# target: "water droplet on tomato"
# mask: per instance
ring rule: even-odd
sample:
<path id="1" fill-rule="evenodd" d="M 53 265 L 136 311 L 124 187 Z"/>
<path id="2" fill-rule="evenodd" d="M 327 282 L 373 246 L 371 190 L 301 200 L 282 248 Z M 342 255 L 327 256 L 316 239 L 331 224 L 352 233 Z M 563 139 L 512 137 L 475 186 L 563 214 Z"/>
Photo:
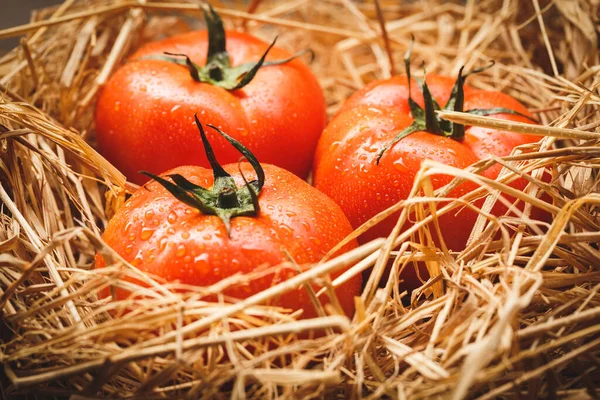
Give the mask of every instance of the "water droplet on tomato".
<path id="1" fill-rule="evenodd" d="M 150 209 L 146 211 L 145 214 L 144 213 L 146 219 L 151 219 L 154 215 L 154 211 L 151 209 Z"/>
<path id="2" fill-rule="evenodd" d="M 287 235 L 292 235 L 293 231 L 292 228 L 285 224 L 280 224 L 279 226 L 280 230 L 284 232 Z"/>
<path id="3" fill-rule="evenodd" d="M 366 152 L 371 153 L 377 153 L 379 151 L 379 147 L 375 145 L 368 145 L 370 146 L 366 146 L 363 148 Z"/>
<path id="4" fill-rule="evenodd" d="M 207 241 L 212 239 L 212 235 L 209 233 L 207 233 L 203 235 L 202 238 L 202 239 Z"/>
<path id="5" fill-rule="evenodd" d="M 168 222 L 172 224 L 174 224 L 177 220 L 177 214 L 173 211 L 171 211 L 168 216 L 167 219 Z"/>
<path id="6" fill-rule="evenodd" d="M 182 257 L 184 256 L 186 252 L 186 248 L 185 245 L 181 244 L 179 244 L 176 249 L 176 251 L 175 255 L 178 257 Z"/>
<path id="7" fill-rule="evenodd" d="M 334 151 L 343 143 L 340 141 L 335 141 L 331 144 L 330 149 L 330 151 Z"/>
<path id="8" fill-rule="evenodd" d="M 167 229 L 167 233 L 170 235 L 173 235 L 175 232 L 174 228 L 171 227 Z"/>
<path id="9" fill-rule="evenodd" d="M 360 164 L 358 170 L 359 175 L 365 176 L 369 174 L 369 170 L 368 165 L 364 164 Z"/>
<path id="10" fill-rule="evenodd" d="M 186 264 L 187 263 L 191 262 L 192 258 L 192 257 L 188 255 L 189 256 L 185 256 L 183 260 Z"/>
<path id="11" fill-rule="evenodd" d="M 159 242 L 159 249 L 160 251 L 164 251 L 165 250 L 168 243 L 168 239 L 166 238 L 161 238 Z"/>
<path id="12" fill-rule="evenodd" d="M 204 263 L 208 262 L 209 257 L 208 254 L 209 253 L 202 253 L 194 258 L 194 262 L 196 263 L 200 263 L 204 262 Z"/>
<path id="13" fill-rule="evenodd" d="M 395 169 L 400 172 L 403 173 L 408 172 L 409 169 L 408 168 L 404 162 L 403 158 L 399 157 L 393 164 Z"/>
<path id="14" fill-rule="evenodd" d="M 295 212 L 288 210 L 285 213 L 285 215 L 289 217 L 293 217 L 297 215 Z"/>
<path id="15" fill-rule="evenodd" d="M 125 254 L 131 254 L 133 249 L 133 245 L 129 244 L 131 245 L 127 245 L 125 249 Z"/>
<path id="16" fill-rule="evenodd" d="M 120 101 L 116 101 L 114 105 L 114 109 L 115 111 L 119 111 L 120 109 Z"/>
<path id="17" fill-rule="evenodd" d="M 140 236 L 141 240 L 147 240 L 151 237 L 155 230 L 150 228 L 145 227 L 143 228 L 142 228 Z"/>
<path id="18" fill-rule="evenodd" d="M 190 235 L 188 232 L 183 232 L 181 235 L 182 239 L 189 239 Z"/>

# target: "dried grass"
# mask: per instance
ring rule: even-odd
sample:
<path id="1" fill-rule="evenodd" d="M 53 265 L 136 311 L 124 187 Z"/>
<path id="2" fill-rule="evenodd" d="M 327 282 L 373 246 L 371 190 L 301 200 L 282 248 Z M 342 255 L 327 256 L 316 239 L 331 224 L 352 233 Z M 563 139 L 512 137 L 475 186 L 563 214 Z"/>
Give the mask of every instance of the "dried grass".
<path id="1" fill-rule="evenodd" d="M 598 3 L 587 1 L 469 1 L 465 4 L 430 0 L 402 3 L 381 1 L 388 39 L 384 42 L 374 3 L 345 0 L 250 2 L 250 11 L 219 8 L 229 24 L 268 38 L 279 32 L 281 45 L 294 49 L 312 47 L 317 55 L 313 68 L 321 80 L 332 112 L 356 89 L 397 69 L 412 33 L 415 37 L 414 67 L 425 61 L 428 71 L 456 74 L 461 65 L 471 68 L 494 58 L 496 67 L 469 79 L 474 87 L 503 89 L 529 106 L 546 126 L 534 126 L 447 112 L 444 117 L 455 121 L 545 136 L 539 144 L 520 147 L 509 157 L 484 160 L 464 171 L 425 161 L 410 196 L 357 230 L 357 234 L 396 210 L 402 212 L 395 231 L 390 236 L 323 263 L 291 280 L 241 302 L 218 295 L 218 302 L 204 300 L 244 277 L 235 277 L 208 288 L 182 288 L 142 274 L 105 246 L 99 236 L 106 222 L 134 187 L 93 149 L 92 108 L 97 91 L 124 57 L 143 41 L 188 29 L 186 23 L 196 24 L 197 4 L 143 1 L 69 0 L 59 7 L 36 12 L 30 24 L 0 32 L 0 38 L 25 34 L 20 47 L 0 58 L 0 303 L 3 329 L 0 358 L 10 384 L 5 393 L 74 394 L 73 399 L 102 397 L 153 398 L 205 398 L 348 397 L 447 398 L 542 397 L 593 398 L 598 396 L 600 341 L 600 228 L 599 211 L 600 131 L 600 68 L 597 39 Z M 329 290 L 371 266 L 375 267 L 361 297 L 356 299 L 357 313 L 351 322 L 333 307 L 326 307 L 318 319 L 298 320 L 299 314 L 262 304 L 293 286 L 320 279 Z M 467 249 L 458 254 L 430 247 L 431 227 L 439 215 L 468 207 L 480 196 L 487 196 Z M 398 271 L 413 266 L 424 261 L 434 277 L 410 296 L 398 290 Z M 442 201 L 459 180 L 476 181 L 482 188 L 450 203 Z M 98 300 L 96 293 L 107 286 L 128 288 L 137 294 L 121 302 Z M 528 217 L 533 205 L 553 213 L 553 223 L 546 227 Z M 439 172 L 457 177 L 453 185 L 433 192 L 430 178 Z M 519 217 L 492 217 L 489 212 L 496 201 L 507 203 Z M 476 173 L 499 162 L 504 170 L 494 182 Z M 93 271 L 93 255 L 99 250 L 113 267 Z M 389 258 L 394 259 L 392 278 L 381 288 L 379 281 Z M 524 192 L 516 192 L 507 184 L 523 175 L 530 183 Z M 406 232 L 399 231 L 411 213 L 421 220 Z M 355 266 L 331 282 L 327 273 L 348 265 Z M 521 214 L 505 196 L 527 205 Z M 551 184 L 540 179 L 544 171 L 552 174 Z M 135 277 L 141 285 L 130 284 L 126 277 Z M 553 203 L 538 200 L 545 192 Z M 195 19 L 164 15 L 175 12 Z"/>

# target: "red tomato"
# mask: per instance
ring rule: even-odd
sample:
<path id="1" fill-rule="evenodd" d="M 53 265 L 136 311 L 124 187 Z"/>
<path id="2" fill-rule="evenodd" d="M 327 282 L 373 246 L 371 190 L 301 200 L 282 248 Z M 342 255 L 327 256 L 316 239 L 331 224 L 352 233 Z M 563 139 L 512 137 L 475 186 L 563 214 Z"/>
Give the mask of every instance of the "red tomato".
<path id="1" fill-rule="evenodd" d="M 96 107 L 95 118 L 97 141 L 100 152 L 132 181 L 140 184 L 146 182 L 147 178 L 136 173 L 142 169 L 156 174 L 181 165 L 199 165 L 208 167 L 192 116 L 197 112 L 203 122 L 217 126 L 242 142 L 263 162 L 274 164 L 304 178 L 310 170 L 315 147 L 326 122 L 326 103 L 318 81 L 307 66 L 299 58 L 276 65 L 266 65 L 291 57 L 288 52 L 275 46 L 270 49 L 268 44 L 248 34 L 225 30 L 215 13 L 207 16 L 209 31 L 191 32 L 148 44 L 137 51 L 110 79 L 101 92 Z M 238 154 L 219 136 L 209 132 L 211 141 L 224 163 L 236 162 Z M 248 84 L 236 89 L 243 78 L 251 78 L 252 72 L 239 66 L 255 66 L 267 51 L 267 60 Z M 164 52 L 186 54 L 196 65 L 187 70 L 184 57 L 163 56 Z M 218 37 L 219 31 L 226 35 L 226 43 Z M 201 82 L 194 79 L 190 71 L 200 75 Z M 224 60 L 222 51 L 226 49 L 229 58 Z"/>
<path id="2" fill-rule="evenodd" d="M 339 207 L 329 198 L 299 178 L 285 170 L 269 164 L 258 165 L 251 153 L 245 153 L 251 164 L 243 163 L 241 169 L 247 180 L 256 179 L 245 185 L 237 164 L 226 165 L 223 169 L 214 161 L 215 172 L 199 166 L 185 166 L 176 168 L 165 173 L 161 182 L 152 181 L 134 193 L 110 221 L 103 235 L 104 241 L 126 260 L 141 270 L 172 281 L 201 286 L 207 286 L 238 273 L 243 274 L 249 273 L 260 267 L 273 266 L 289 260 L 287 253 L 299 265 L 314 264 L 353 230 Z M 225 290 L 224 294 L 241 299 L 261 291 L 298 273 L 294 267 L 288 267 L 280 271 Z M 304 309 L 303 317 L 315 317 L 316 313 L 305 288 L 301 287 L 284 295 L 272 304 L 292 309 Z M 349 317 L 354 313 L 353 297 L 360 294 L 361 277 L 357 276 L 336 290 L 340 304 Z M 223 193 L 230 195 L 236 193 L 236 203 L 228 207 L 223 200 Z M 250 186 L 258 193 L 258 211 L 249 195 Z M 353 240 L 341 250 L 340 254 L 358 246 Z M 96 256 L 96 267 L 101 268 L 106 265 L 101 255 Z M 117 291 L 117 297 L 122 299 L 130 294 L 124 291 Z M 195 207 L 190 206 L 200 198 L 204 203 Z M 193 185 L 213 188 L 211 193 Z M 327 303 L 326 295 L 321 298 L 322 303 Z M 192 187 L 196 192 L 182 190 Z M 176 185 L 166 178 L 170 177 Z"/>
<path id="3" fill-rule="evenodd" d="M 515 146 L 538 141 L 540 137 L 481 128 L 452 126 L 433 114 L 434 121 L 428 125 L 423 116 L 419 121 L 419 115 L 434 110 L 434 102 L 424 102 L 427 89 L 439 105 L 446 104 L 449 100 L 464 99 L 463 110 L 504 119 L 532 123 L 531 115 L 525 107 L 513 98 L 503 93 L 479 90 L 462 85 L 465 77 L 460 75 L 457 87 L 453 78 L 429 74 L 422 89 L 416 80 L 411 79 L 410 97 L 419 105 L 411 108 L 409 101 L 409 88 L 407 76 L 399 76 L 371 83 L 348 99 L 325 129 L 318 144 L 314 167 L 314 185 L 339 204 L 355 228 L 387 208 L 408 197 L 416 175 L 424 159 L 430 159 L 459 168 L 464 168 L 489 155 L 508 156 Z M 464 249 L 477 216 L 475 212 L 464 209 L 443 215 L 439 221 L 444 240 L 449 249 L 457 251 Z M 390 217 L 360 237 L 358 242 L 365 242 L 375 237 L 387 236 L 398 219 L 397 214 Z M 474 183 L 466 182 L 457 187 L 449 196 L 459 197 L 477 188 Z M 451 182 L 452 177 L 439 175 L 432 178 L 434 189 Z M 382 150 L 392 142 L 397 135 L 410 126 L 414 132 L 396 142 L 382 154 Z M 496 178 L 501 168 L 497 166 L 485 172 L 486 177 Z M 507 211 L 502 204 L 497 203 L 492 213 L 498 215 Z M 526 186 L 525 180 L 518 180 L 512 186 L 522 189 Z M 445 203 L 437 203 L 440 208 Z M 451 102 L 448 107 L 453 110 Z M 433 133 L 438 128 L 438 134 Z"/>

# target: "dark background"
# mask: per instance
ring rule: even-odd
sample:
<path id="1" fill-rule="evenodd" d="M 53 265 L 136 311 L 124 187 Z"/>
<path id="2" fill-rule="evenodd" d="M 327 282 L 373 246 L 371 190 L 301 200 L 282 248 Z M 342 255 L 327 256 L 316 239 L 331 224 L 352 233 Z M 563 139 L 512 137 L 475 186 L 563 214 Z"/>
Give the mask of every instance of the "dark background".
<path id="1" fill-rule="evenodd" d="M 28 23 L 30 18 L 31 10 L 48 7 L 54 5 L 60 4 L 63 0 L 0 0 L 0 29 L 3 29 L 23 24 Z M 19 38 L 18 37 L 8 39 L 0 40 L 0 54 L 10 50 L 18 44 Z"/>

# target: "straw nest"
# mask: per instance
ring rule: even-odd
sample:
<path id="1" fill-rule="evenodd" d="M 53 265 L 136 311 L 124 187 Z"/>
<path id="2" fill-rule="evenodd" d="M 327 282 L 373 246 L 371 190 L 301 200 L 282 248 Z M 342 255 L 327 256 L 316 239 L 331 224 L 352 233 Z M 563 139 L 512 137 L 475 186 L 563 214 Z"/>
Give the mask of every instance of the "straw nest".
<path id="1" fill-rule="evenodd" d="M 582 0 L 449 2 L 428 0 L 407 3 L 381 2 L 388 37 L 386 41 L 373 3 L 344 0 L 259 2 L 218 9 L 230 25 L 268 39 L 279 33 L 280 44 L 292 50 L 311 47 L 318 55 L 312 66 L 320 78 L 332 113 L 349 94 L 374 79 L 390 76 L 391 65 L 397 69 L 413 33 L 416 39 L 413 56 L 416 69 L 424 61 L 429 71 L 456 75 L 460 66 L 475 67 L 494 59 L 497 66 L 469 79 L 475 87 L 505 90 L 526 104 L 545 125 L 537 127 L 449 112 L 444 117 L 462 123 L 539 134 L 540 143 L 516 149 L 511 157 L 487 159 L 465 171 L 425 161 L 414 185 L 413 196 L 390 209 L 402 211 L 398 227 L 408 218 L 420 220 L 410 231 L 400 232 L 323 263 L 291 280 L 238 303 L 221 296 L 215 303 L 203 299 L 231 282 L 177 293 L 177 284 L 162 284 L 127 265 L 102 242 L 100 235 L 106 222 L 134 187 L 95 151 L 92 112 L 97 91 L 126 56 L 142 42 L 189 29 L 201 20 L 197 4 L 147 1 L 67 0 L 62 6 L 34 12 L 31 24 L 0 31 L 0 37 L 22 36 L 21 45 L 0 59 L 0 308 L 2 312 L 1 360 L 4 367 L 3 392 L 9 396 L 27 392 L 77 398 L 113 397 L 156 398 L 396 397 L 400 398 L 463 397 L 562 397 L 584 399 L 598 396 L 600 341 L 600 230 L 598 185 L 600 166 L 600 70 L 597 37 L 599 2 Z M 294 285 L 320 280 L 330 289 L 374 264 L 352 321 L 327 307 L 317 319 L 301 320 L 298 313 L 263 305 Z M 458 254 L 431 246 L 430 222 L 437 215 L 470 206 L 480 196 L 487 196 L 467 249 Z M 435 206 L 450 190 L 431 191 L 430 176 L 442 173 L 479 183 L 479 192 Z M 434 278 L 409 295 L 398 284 L 397 271 L 413 267 L 417 261 L 425 262 Z M 137 296 L 121 302 L 98 300 L 96 292 L 110 285 L 137 289 L 123 278 L 135 275 L 142 283 Z M 494 218 L 488 212 L 496 201 L 508 202 L 505 193 L 526 204 L 520 217 Z M 554 217 L 550 226 L 529 219 L 531 205 L 547 209 Z M 505 167 L 495 182 L 476 174 L 498 162 Z M 114 266 L 98 271 L 93 268 L 93 255 L 99 250 Z M 389 258 L 394 260 L 392 278 L 381 288 L 378 279 Z M 530 182 L 525 192 L 515 192 L 507 184 L 521 175 Z M 327 273 L 352 264 L 351 272 L 331 281 Z M 539 179 L 545 171 L 553 176 L 550 184 Z M 545 193 L 552 202 L 538 200 Z"/>

